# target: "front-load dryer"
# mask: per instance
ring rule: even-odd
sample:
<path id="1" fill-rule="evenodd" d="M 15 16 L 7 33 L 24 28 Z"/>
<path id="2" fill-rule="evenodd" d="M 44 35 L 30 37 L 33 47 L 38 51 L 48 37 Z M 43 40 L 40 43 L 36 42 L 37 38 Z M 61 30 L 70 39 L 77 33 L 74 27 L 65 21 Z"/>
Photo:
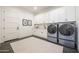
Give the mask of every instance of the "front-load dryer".
<path id="1" fill-rule="evenodd" d="M 67 22 L 59 23 L 58 28 L 58 34 L 59 44 L 62 44 L 63 45 L 71 48 L 75 48 L 76 44 L 76 22 L 72 21 L 74 22 Z"/>
<path id="2" fill-rule="evenodd" d="M 47 29 L 47 40 L 52 41 L 52 42 L 57 43 L 57 24 L 55 23 L 49 23 Z"/>

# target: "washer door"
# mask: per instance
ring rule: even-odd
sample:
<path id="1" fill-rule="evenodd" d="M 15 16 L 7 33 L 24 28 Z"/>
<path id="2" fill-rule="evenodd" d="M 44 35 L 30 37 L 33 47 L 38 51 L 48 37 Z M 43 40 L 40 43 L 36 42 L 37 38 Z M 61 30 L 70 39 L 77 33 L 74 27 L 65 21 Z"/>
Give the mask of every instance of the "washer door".
<path id="1" fill-rule="evenodd" d="M 52 25 L 49 25 L 47 29 L 48 33 L 53 34 L 55 34 L 57 30 L 57 27 L 55 25 L 51 24 Z"/>
<path id="2" fill-rule="evenodd" d="M 59 31 L 62 35 L 66 36 L 70 36 L 74 33 L 75 29 L 74 31 L 74 26 L 73 26 L 70 24 L 64 24 L 60 26 Z"/>

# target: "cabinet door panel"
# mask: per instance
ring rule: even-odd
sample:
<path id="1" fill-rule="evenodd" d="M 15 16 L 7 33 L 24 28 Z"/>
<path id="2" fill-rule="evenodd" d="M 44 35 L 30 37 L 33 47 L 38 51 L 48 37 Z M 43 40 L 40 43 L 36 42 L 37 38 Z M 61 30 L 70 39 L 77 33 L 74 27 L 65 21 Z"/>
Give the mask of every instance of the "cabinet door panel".
<path id="1" fill-rule="evenodd" d="M 49 16 L 48 14 L 50 20 L 48 21 L 53 22 L 61 22 L 65 21 L 65 7 L 61 7 L 61 8 L 56 9 L 49 12 Z"/>
<path id="2" fill-rule="evenodd" d="M 5 26 L 4 29 L 5 27 L 4 31 L 5 31 L 4 37 L 5 35 L 4 40 L 5 41 L 17 38 L 17 34 L 18 36 L 17 32 L 18 32 L 17 28 L 18 24 L 17 26 L 18 22 L 17 19 L 18 21 L 18 19 L 14 17 L 5 17 Z"/>
<path id="3" fill-rule="evenodd" d="M 67 6 L 69 7 L 66 7 L 66 17 L 67 21 L 75 21 L 75 7 L 71 6 Z"/>

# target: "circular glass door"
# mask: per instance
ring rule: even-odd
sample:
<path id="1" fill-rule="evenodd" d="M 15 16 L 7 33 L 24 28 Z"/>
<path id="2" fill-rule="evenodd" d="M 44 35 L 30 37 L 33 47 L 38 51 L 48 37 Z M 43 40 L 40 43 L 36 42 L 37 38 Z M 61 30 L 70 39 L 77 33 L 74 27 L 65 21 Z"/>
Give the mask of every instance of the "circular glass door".
<path id="1" fill-rule="evenodd" d="M 57 27 L 55 25 L 51 24 L 52 25 L 49 25 L 47 29 L 48 31 L 48 33 L 53 34 L 55 34 L 57 30 Z"/>
<path id="2" fill-rule="evenodd" d="M 71 36 L 74 32 L 74 27 L 70 24 L 64 24 L 60 26 L 59 31 L 62 35 L 67 36 Z"/>

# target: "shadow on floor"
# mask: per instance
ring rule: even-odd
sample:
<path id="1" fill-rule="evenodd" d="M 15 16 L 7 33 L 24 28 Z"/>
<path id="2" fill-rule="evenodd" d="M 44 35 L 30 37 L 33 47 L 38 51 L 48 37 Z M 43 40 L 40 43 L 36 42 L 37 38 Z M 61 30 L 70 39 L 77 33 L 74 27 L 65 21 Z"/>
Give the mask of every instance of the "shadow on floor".
<path id="1" fill-rule="evenodd" d="M 13 50 L 10 44 L 11 43 L 5 42 L 7 43 L 2 43 L 0 49 L 0 53 L 13 53 Z"/>

